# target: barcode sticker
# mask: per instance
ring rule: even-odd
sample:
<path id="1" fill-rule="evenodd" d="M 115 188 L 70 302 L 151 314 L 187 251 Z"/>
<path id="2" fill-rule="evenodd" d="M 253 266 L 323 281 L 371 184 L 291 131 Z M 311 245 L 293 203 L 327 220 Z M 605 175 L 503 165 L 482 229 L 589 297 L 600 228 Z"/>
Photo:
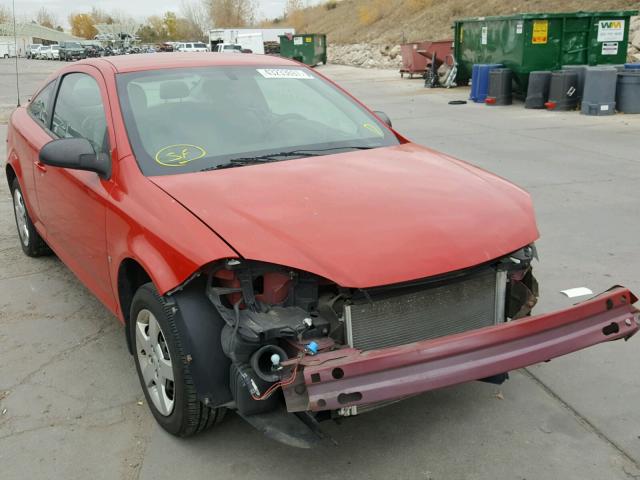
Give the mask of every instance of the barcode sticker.
<path id="1" fill-rule="evenodd" d="M 271 69 L 257 69 L 258 73 L 260 73 L 264 78 L 268 78 L 272 79 L 276 78 L 285 79 L 315 79 L 312 75 L 305 71 L 301 69 L 290 69 L 275 68 Z"/>

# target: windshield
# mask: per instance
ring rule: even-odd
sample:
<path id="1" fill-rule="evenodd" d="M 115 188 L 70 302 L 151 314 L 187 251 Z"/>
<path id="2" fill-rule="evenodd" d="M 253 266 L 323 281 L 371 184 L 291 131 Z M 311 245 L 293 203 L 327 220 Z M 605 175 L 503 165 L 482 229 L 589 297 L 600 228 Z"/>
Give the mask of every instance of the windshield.
<path id="1" fill-rule="evenodd" d="M 59 50 L 60 47 L 57 45 L 50 47 L 54 50 Z"/>
<path id="2" fill-rule="evenodd" d="M 81 48 L 80 44 L 78 43 L 67 43 L 65 44 L 66 48 L 77 48 L 77 49 Z"/>
<path id="3" fill-rule="evenodd" d="M 164 175 L 244 165 L 259 161 L 272 161 L 395 145 L 400 143 L 392 132 L 364 109 L 339 90 L 304 67 L 261 68 L 244 66 L 169 69 L 118 74 L 118 93 L 130 141 L 142 172 L 146 175 Z"/>

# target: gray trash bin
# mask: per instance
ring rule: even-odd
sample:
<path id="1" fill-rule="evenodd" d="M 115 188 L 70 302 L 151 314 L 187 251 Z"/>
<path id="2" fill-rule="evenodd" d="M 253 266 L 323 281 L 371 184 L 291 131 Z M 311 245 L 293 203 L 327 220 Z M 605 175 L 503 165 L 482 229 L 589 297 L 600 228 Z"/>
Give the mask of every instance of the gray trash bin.
<path id="1" fill-rule="evenodd" d="M 616 94 L 617 70 L 611 67 L 590 67 L 586 70 L 584 89 L 581 107 L 581 113 L 587 115 L 601 116 L 615 114 Z"/>
<path id="2" fill-rule="evenodd" d="M 549 89 L 551 77 L 551 71 L 534 71 L 530 73 L 527 94 L 525 101 L 525 108 L 534 109 L 544 109 L 549 96 Z"/>
<path id="3" fill-rule="evenodd" d="M 636 114 L 640 113 L 640 69 L 638 70 L 627 70 L 623 72 L 618 72 L 616 95 L 616 107 L 617 111 L 627 114 Z"/>
<path id="4" fill-rule="evenodd" d="M 489 74 L 489 83 L 488 94 L 485 100 L 486 105 L 504 106 L 512 104 L 512 87 L 513 75 L 511 70 L 507 68 L 498 68 L 490 70 Z"/>
<path id="5" fill-rule="evenodd" d="M 571 70 L 561 70 L 552 72 L 549 90 L 549 98 L 545 105 L 546 108 L 550 110 L 564 111 L 575 110 L 578 104 L 577 99 L 577 94 L 578 72 Z"/>
<path id="6" fill-rule="evenodd" d="M 577 85 L 576 87 L 577 91 L 577 98 L 579 105 L 583 96 L 585 76 L 588 65 L 566 65 L 562 67 L 562 70 L 574 71 L 578 74 L 577 81 Z"/>

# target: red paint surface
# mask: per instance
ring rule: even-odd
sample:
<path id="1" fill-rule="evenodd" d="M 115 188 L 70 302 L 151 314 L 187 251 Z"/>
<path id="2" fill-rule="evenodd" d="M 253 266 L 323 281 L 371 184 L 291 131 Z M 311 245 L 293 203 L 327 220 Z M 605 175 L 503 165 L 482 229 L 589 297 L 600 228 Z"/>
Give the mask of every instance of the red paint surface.
<path id="1" fill-rule="evenodd" d="M 396 147 L 309 158 L 209 172 L 157 177 L 151 179 L 210 226 L 246 258 L 285 265 L 318 274 L 344 286 L 361 288 L 396 283 L 430 276 L 477 265 L 509 253 L 534 241 L 538 236 L 529 195 L 500 178 L 439 153 L 414 144 L 405 144 Z"/>
<path id="2" fill-rule="evenodd" d="M 529 195 L 506 181 L 457 160 L 401 139 L 401 146 L 202 173 L 150 178 L 143 177 L 132 155 L 118 103 L 115 74 L 146 69 L 228 65 L 299 65 L 292 61 L 270 56 L 191 54 L 121 56 L 86 60 L 66 66 L 48 79 L 80 70 L 97 79 L 106 106 L 113 172 L 112 179 L 102 180 L 93 174 L 48 167 L 44 173 L 35 164 L 40 148 L 52 138 L 20 107 L 10 121 L 8 157 L 24 190 L 30 214 L 39 230 L 59 256 L 108 307 L 122 317 L 118 305 L 118 271 L 124 259 L 134 259 L 143 266 L 161 293 L 171 290 L 204 265 L 219 259 L 239 256 L 281 264 L 316 273 L 345 286 L 362 287 L 401 282 L 480 264 L 515 250 L 535 240 L 538 236 Z"/>

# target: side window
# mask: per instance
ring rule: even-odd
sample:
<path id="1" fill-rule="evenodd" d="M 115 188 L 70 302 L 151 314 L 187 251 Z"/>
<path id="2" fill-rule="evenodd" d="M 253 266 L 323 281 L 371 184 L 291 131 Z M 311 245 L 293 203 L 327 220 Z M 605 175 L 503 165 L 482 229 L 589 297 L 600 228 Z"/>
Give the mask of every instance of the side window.
<path id="1" fill-rule="evenodd" d="M 53 81 L 40 91 L 36 97 L 32 99 L 28 107 L 28 110 L 35 119 L 44 127 L 48 127 L 48 123 L 50 102 L 55 86 L 55 81 Z"/>
<path id="2" fill-rule="evenodd" d="M 97 83 L 91 76 L 81 73 L 72 73 L 63 77 L 56 101 L 53 113 L 52 132 L 61 138 L 85 138 L 91 142 L 96 152 L 108 152 L 106 122 L 105 114 L 99 87 Z"/>

